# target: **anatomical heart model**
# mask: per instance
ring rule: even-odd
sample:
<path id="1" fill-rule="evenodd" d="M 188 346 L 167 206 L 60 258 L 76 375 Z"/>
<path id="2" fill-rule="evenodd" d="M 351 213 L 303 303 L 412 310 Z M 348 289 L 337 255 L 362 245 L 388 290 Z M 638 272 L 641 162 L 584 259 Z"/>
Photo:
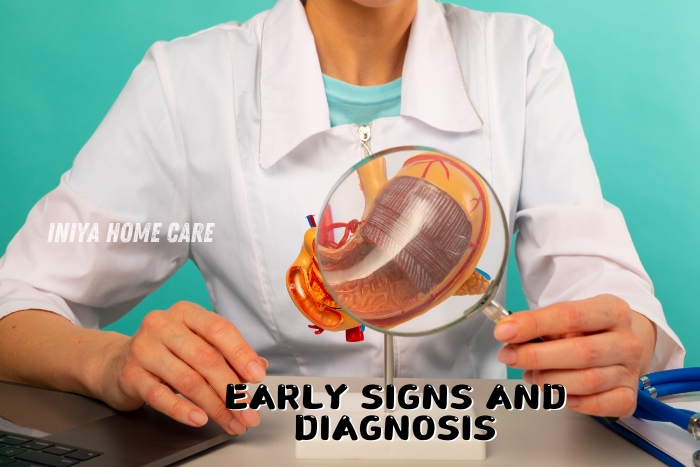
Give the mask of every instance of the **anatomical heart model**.
<path id="1" fill-rule="evenodd" d="M 311 321 L 316 332 L 345 330 L 348 341 L 362 340 L 362 324 L 385 331 L 402 328 L 403 324 L 421 317 L 425 322 L 419 330 L 444 327 L 464 317 L 466 309 L 446 306 L 439 311 L 435 309 L 449 297 L 473 295 L 477 301 L 492 286 L 488 268 L 499 269 L 499 280 L 502 273 L 503 247 L 496 251 L 494 265 L 479 265 L 490 238 L 492 190 L 477 172 L 464 162 L 437 151 L 396 149 L 379 153 L 360 163 L 337 184 L 327 201 L 318 224 L 309 216 L 312 226 L 305 234 L 300 254 L 287 273 L 287 287 L 292 299 L 302 313 Z M 507 244 L 502 235 L 496 243 Z M 393 176 L 387 178 L 388 165 Z"/>

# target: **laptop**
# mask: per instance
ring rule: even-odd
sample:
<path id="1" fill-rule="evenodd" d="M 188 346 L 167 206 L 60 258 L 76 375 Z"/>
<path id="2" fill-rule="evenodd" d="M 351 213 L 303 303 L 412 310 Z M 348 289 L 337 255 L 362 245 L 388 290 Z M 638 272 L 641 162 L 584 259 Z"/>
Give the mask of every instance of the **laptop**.
<path id="1" fill-rule="evenodd" d="M 156 467 L 169 465 L 229 440 L 233 437 L 210 420 L 205 426 L 198 428 L 183 425 L 147 406 L 132 412 L 117 412 L 100 401 L 77 395 L 0 381 L 0 466 L 17 467 L 37 466 L 118 467 Z"/>

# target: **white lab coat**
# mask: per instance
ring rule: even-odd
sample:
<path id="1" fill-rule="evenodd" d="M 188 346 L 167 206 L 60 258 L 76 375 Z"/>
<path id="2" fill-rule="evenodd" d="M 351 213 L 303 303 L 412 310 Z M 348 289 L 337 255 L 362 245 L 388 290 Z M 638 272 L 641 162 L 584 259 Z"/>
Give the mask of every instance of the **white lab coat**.
<path id="1" fill-rule="evenodd" d="M 96 329 L 118 319 L 192 257 L 203 274 L 216 312 L 233 321 L 247 340 L 269 362 L 272 374 L 379 376 L 383 370 L 382 335 L 368 331 L 363 343 L 345 343 L 343 333 L 313 334 L 285 291 L 285 273 L 298 253 L 307 224 L 304 215 L 317 212 L 335 180 L 362 156 L 357 133 L 350 125 L 331 127 L 315 43 L 299 0 L 281 0 L 271 9 L 243 24 L 227 23 L 187 37 L 152 46 L 106 117 L 54 191 L 39 201 L 0 261 L 0 317 L 21 309 L 36 308 L 53 311 L 80 325 Z M 405 145 L 431 146 L 465 159 L 490 182 L 502 202 L 511 232 L 519 229 L 516 252 L 525 293 L 532 307 L 607 293 L 616 294 L 657 324 L 658 338 L 652 368 L 661 369 L 682 365 L 684 350 L 667 323 L 631 241 L 620 211 L 604 201 L 583 133 L 566 65 L 549 29 L 527 17 L 509 14 L 488 14 L 426 0 L 419 0 L 403 70 L 401 115 L 373 121 L 371 145 L 374 151 Z M 480 315 L 437 335 L 398 339 L 397 376 L 505 377 L 505 367 L 495 359 L 500 345 L 492 336 L 493 324 Z M 215 223 L 212 243 L 106 243 L 105 236 L 109 222 Z M 51 222 L 100 223 L 100 242 L 47 242 Z"/>

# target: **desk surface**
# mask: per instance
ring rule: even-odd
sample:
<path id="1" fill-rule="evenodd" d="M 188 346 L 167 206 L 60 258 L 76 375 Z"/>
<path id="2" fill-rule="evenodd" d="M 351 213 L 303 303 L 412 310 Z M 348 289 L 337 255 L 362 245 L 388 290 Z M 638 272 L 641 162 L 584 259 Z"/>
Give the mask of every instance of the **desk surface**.
<path id="1" fill-rule="evenodd" d="M 501 383 L 513 394 L 512 390 L 519 381 L 509 380 L 471 380 L 467 382 L 474 388 L 472 395 L 476 412 L 480 415 L 489 413 L 496 418 L 497 438 L 487 444 L 487 460 L 466 463 L 470 465 L 513 466 L 664 466 L 661 462 L 604 427 L 591 418 L 566 409 L 554 411 L 534 410 L 510 411 L 500 408 L 492 412 L 485 409 L 485 404 L 495 385 Z M 245 434 L 176 465 L 191 467 L 244 466 L 361 466 L 410 466 L 417 465 L 446 466 L 459 465 L 464 466 L 466 462 L 428 461 L 415 461 L 297 460 L 295 456 L 295 411 L 269 411 L 263 407 L 261 411 L 262 424 Z M 380 379 L 318 378 L 296 377 L 268 377 L 264 383 L 273 389 L 279 384 L 312 384 L 318 392 L 326 384 L 347 384 L 352 392 L 360 392 L 364 385 L 372 383 L 383 384 Z M 420 386 L 429 383 L 435 386 L 442 383 L 454 385 L 458 380 L 420 379 L 400 379 L 395 380 L 396 387 L 409 382 Z"/>

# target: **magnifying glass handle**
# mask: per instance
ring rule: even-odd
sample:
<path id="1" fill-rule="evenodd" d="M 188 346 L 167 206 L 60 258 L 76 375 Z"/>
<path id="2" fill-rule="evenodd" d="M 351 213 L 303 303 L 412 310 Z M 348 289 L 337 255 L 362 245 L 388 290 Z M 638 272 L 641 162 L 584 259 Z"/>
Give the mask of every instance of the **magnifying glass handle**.
<path id="1" fill-rule="evenodd" d="M 512 314 L 512 312 L 506 309 L 500 304 L 497 302 L 492 300 L 484 307 L 483 312 L 489 319 L 496 323 Z M 545 341 L 542 337 L 538 337 L 528 342 L 530 343 L 540 343 Z"/>

